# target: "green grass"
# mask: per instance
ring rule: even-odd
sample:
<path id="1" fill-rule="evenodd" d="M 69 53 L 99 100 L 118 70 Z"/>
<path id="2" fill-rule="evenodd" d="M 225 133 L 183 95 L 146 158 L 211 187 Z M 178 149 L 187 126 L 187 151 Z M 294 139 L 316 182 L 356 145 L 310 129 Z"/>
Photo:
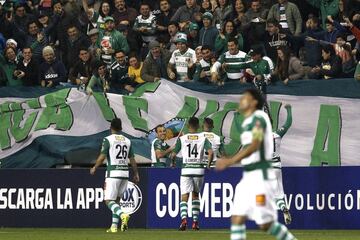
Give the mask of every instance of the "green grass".
<path id="1" fill-rule="evenodd" d="M 185 232 L 181 232 L 174 230 L 154 230 L 132 229 L 124 233 L 109 234 L 103 229 L 63 229 L 55 228 L 47 229 L 41 228 L 37 229 L 31 228 L 0 228 L 0 239 L 3 240 L 116 240 L 181 240 L 228 240 L 229 236 L 228 231 L 222 230 L 201 230 L 198 232 L 194 232 L 190 230 Z M 305 231 L 296 230 L 292 231 L 299 240 L 360 240 L 360 231 L 328 231 Z M 258 231 L 249 231 L 247 235 L 247 239 L 252 240 L 273 240 L 275 239 L 262 232 Z"/>

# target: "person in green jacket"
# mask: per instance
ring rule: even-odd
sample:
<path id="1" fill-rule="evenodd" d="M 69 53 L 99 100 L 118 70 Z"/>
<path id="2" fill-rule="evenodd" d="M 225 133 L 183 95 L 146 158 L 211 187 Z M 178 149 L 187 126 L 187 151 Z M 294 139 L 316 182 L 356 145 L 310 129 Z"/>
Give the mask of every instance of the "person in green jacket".
<path id="1" fill-rule="evenodd" d="M 87 94 L 91 95 L 93 93 L 94 89 L 100 89 L 104 92 L 108 92 L 110 90 L 110 86 L 109 83 L 110 79 L 106 64 L 104 62 L 100 61 L 96 61 L 94 65 L 94 73 L 89 82 L 86 88 L 86 90 Z"/>
<path id="2" fill-rule="evenodd" d="M 22 86 L 23 84 L 21 78 L 17 78 L 17 75 L 20 74 L 16 69 L 17 65 L 16 55 L 16 51 L 13 47 L 9 46 L 7 46 L 4 51 L 4 55 L 0 55 L 0 67 L 1 67 L 6 79 L 5 80 L 7 86 Z"/>
<path id="3" fill-rule="evenodd" d="M 128 54 L 130 50 L 129 47 L 126 37 L 120 32 L 115 29 L 114 18 L 109 16 L 104 19 L 105 23 L 105 31 L 100 31 L 99 34 L 98 41 L 97 39 L 98 54 L 101 55 L 101 60 L 105 62 L 109 67 L 114 60 L 114 53 L 121 50 L 127 54 Z"/>
<path id="4" fill-rule="evenodd" d="M 338 15 L 339 11 L 339 0 L 305 0 L 314 7 L 320 10 L 321 19 L 322 21 L 322 25 L 323 29 L 326 29 L 326 24 L 327 16 L 331 16 L 335 18 Z"/>
<path id="5" fill-rule="evenodd" d="M 235 29 L 235 25 L 233 21 L 231 20 L 227 20 L 224 25 L 223 29 L 222 30 L 216 38 L 215 43 L 215 51 L 217 55 L 220 55 L 228 51 L 227 46 L 228 40 L 231 38 L 236 38 L 238 42 L 238 49 L 242 51 L 244 47 L 244 41 L 243 37 L 241 33 L 237 33 Z"/>

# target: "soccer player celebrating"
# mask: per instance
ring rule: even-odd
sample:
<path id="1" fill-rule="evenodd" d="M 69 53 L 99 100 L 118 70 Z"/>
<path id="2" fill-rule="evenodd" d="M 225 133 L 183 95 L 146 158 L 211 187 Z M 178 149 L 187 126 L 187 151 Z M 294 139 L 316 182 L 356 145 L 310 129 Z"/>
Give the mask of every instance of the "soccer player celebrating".
<path id="1" fill-rule="evenodd" d="M 157 136 L 153 141 L 151 146 L 151 150 L 152 166 L 155 167 L 166 167 L 167 161 L 167 157 L 171 152 L 173 149 L 165 142 L 166 136 L 166 128 L 162 125 L 158 125 L 155 129 Z"/>
<path id="2" fill-rule="evenodd" d="M 290 213 L 286 206 L 284 198 L 284 192 L 283 185 L 281 168 L 280 149 L 282 137 L 286 134 L 292 123 L 292 116 L 291 105 L 287 104 L 285 107 L 287 111 L 287 118 L 285 123 L 281 128 L 276 130 L 273 134 L 274 142 L 274 150 L 273 157 L 271 162 L 272 166 L 274 169 L 277 181 L 275 193 L 276 203 L 277 207 L 282 211 L 284 216 L 284 220 L 286 224 L 290 224 L 292 220 Z"/>
<path id="3" fill-rule="evenodd" d="M 245 221 L 248 219 L 255 221 L 260 228 L 265 231 L 274 236 L 279 240 L 292 240 L 296 239 L 288 230 L 285 226 L 277 222 L 277 213 L 274 194 L 275 174 L 269 162 L 273 154 L 273 138 L 271 124 L 268 116 L 262 109 L 264 104 L 264 100 L 258 90 L 254 89 L 247 89 L 244 93 L 240 100 L 239 108 L 245 118 L 241 126 L 241 142 L 243 146 L 241 150 L 232 157 L 219 159 L 216 164 L 217 170 L 222 170 L 241 161 L 244 169 L 243 178 L 237 186 L 235 191 L 234 202 L 232 213 L 231 236 L 231 240 L 246 240 L 246 234 Z"/>
<path id="4" fill-rule="evenodd" d="M 182 165 L 180 182 L 181 198 L 180 206 L 181 216 L 181 224 L 179 228 L 180 231 L 185 231 L 187 227 L 187 216 L 188 206 L 187 206 L 189 195 L 192 192 L 192 215 L 193 219 L 192 228 L 194 230 L 199 230 L 199 221 L 198 221 L 200 210 L 200 206 L 199 193 L 203 185 L 204 179 L 205 167 L 204 152 L 208 152 L 209 163 L 211 163 L 213 153 L 211 144 L 202 133 L 197 133 L 199 126 L 199 119 L 195 117 L 191 117 L 188 121 L 188 129 L 189 133 L 182 136 L 177 140 L 175 147 L 171 156 L 173 163 L 172 165 L 175 166 L 175 157 L 181 150 L 182 158 Z"/>
<path id="5" fill-rule="evenodd" d="M 114 118 L 111 123 L 111 135 L 103 139 L 101 152 L 90 172 L 93 176 L 95 173 L 97 168 L 107 159 L 107 165 L 104 192 L 104 200 L 109 209 L 112 211 L 112 226 L 106 231 L 112 233 L 116 233 L 118 229 L 118 225 L 120 217 L 122 222 L 121 227 L 121 231 L 126 231 L 128 227 L 128 223 L 130 216 L 122 211 L 122 210 L 118 203 L 124 192 L 126 191 L 128 182 L 129 175 L 128 164 L 131 164 L 134 174 L 134 182 L 139 182 L 139 176 L 136 162 L 134 158 L 134 153 L 129 139 L 119 133 L 122 129 L 122 124 L 120 119 Z"/>
<path id="6" fill-rule="evenodd" d="M 211 163 L 209 163 L 208 155 L 206 151 L 205 154 L 205 156 L 207 164 L 211 167 L 214 167 L 217 159 L 218 155 L 222 155 L 225 153 L 223 143 L 221 137 L 214 133 L 212 131 L 214 127 L 214 124 L 212 119 L 210 118 L 205 118 L 203 124 L 203 132 L 204 136 L 208 139 L 212 146 L 213 154 L 213 159 Z"/>

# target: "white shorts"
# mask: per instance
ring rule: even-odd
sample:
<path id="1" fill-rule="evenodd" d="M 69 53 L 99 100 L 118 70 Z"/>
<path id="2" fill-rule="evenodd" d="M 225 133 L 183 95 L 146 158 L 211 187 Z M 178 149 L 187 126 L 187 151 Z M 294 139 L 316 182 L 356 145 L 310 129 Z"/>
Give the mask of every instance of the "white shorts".
<path id="1" fill-rule="evenodd" d="M 107 178 L 105 179 L 104 192 L 104 200 L 114 200 L 114 201 L 119 197 L 120 199 L 125 191 L 126 191 L 128 183 L 128 180 L 126 179 Z"/>
<path id="2" fill-rule="evenodd" d="M 244 176 L 240 182 L 236 187 L 233 206 L 232 213 L 233 216 L 246 216 L 249 220 L 253 220 L 259 225 L 265 224 L 277 220 L 277 210 L 275 201 L 274 196 L 275 178 L 275 174 L 271 169 L 268 170 L 269 180 L 264 180 L 262 170 L 257 170 L 249 172 L 244 172 Z"/>
<path id="3" fill-rule="evenodd" d="M 199 193 L 203 185 L 204 181 L 204 177 L 193 177 L 181 176 L 180 181 L 180 187 L 182 196 L 184 194 L 195 192 Z"/>
<path id="4" fill-rule="evenodd" d="M 274 191 L 275 197 L 276 199 L 280 199 L 284 198 L 284 193 L 282 177 L 282 170 L 275 167 L 273 171 L 275 172 L 276 180 L 275 193 Z"/>

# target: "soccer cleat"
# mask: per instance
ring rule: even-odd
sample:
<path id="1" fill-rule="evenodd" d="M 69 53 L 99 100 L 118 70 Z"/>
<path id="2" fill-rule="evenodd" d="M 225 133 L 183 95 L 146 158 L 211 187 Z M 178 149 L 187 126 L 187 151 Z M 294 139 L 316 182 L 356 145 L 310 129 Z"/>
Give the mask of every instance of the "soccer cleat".
<path id="1" fill-rule="evenodd" d="M 292 220 L 291 215 L 288 209 L 286 207 L 283 211 L 284 220 L 286 225 L 292 224 L 291 223 Z"/>
<path id="2" fill-rule="evenodd" d="M 108 229 L 105 231 L 108 233 L 117 233 L 118 231 L 118 229 L 116 227 L 112 227 Z"/>
<path id="3" fill-rule="evenodd" d="M 123 213 L 121 216 L 121 231 L 123 232 L 128 230 L 128 222 L 130 218 L 130 215 L 128 214 Z"/>
<path id="4" fill-rule="evenodd" d="M 184 219 L 182 219 L 181 224 L 179 228 L 179 231 L 185 231 L 187 228 L 187 221 L 184 217 Z"/>
<path id="5" fill-rule="evenodd" d="M 192 226 L 192 230 L 196 231 L 200 230 L 198 221 L 193 221 Z"/>

